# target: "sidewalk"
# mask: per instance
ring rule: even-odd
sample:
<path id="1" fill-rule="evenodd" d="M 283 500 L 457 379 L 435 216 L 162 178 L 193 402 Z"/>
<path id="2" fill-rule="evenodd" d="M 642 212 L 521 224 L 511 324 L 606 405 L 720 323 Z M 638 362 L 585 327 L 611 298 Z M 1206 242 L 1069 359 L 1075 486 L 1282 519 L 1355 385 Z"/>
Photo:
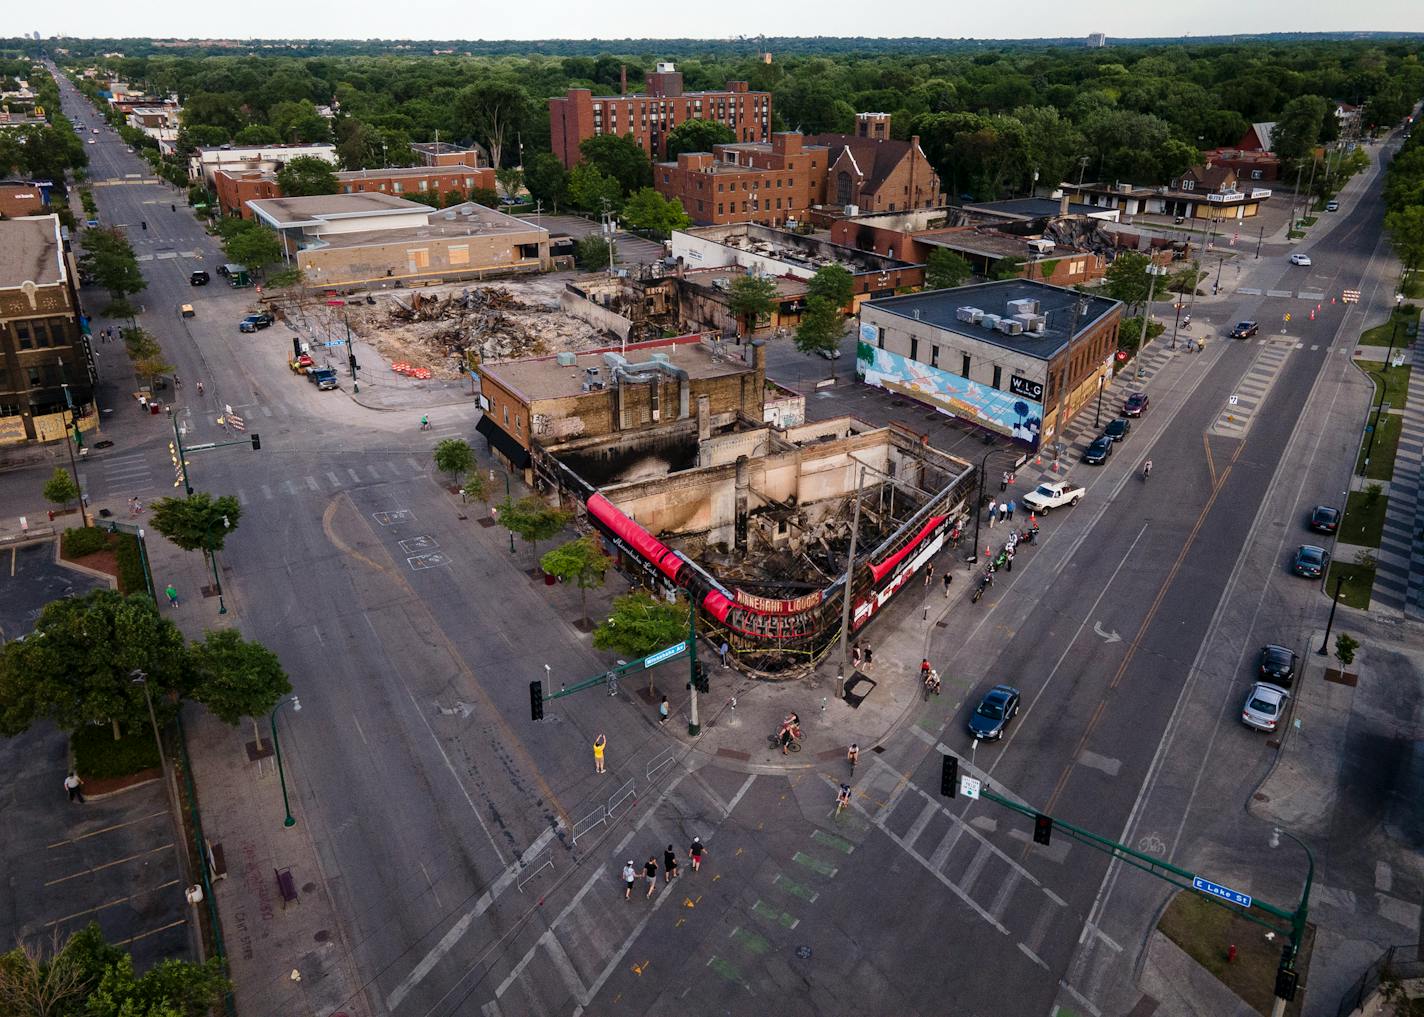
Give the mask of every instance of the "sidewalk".
<path id="1" fill-rule="evenodd" d="M 1392 478 L 1386 486 L 1389 495 L 1371 599 L 1371 609 L 1390 615 L 1424 619 L 1424 500 L 1420 496 L 1421 481 L 1424 477 L 1424 379 L 1421 370 L 1411 370 L 1405 405 L 1399 412 L 1401 426 Z M 1405 349 L 1407 365 L 1424 369 L 1424 336 L 1419 336 Z M 1370 481 L 1356 474 L 1351 487 L 1362 488 Z"/>

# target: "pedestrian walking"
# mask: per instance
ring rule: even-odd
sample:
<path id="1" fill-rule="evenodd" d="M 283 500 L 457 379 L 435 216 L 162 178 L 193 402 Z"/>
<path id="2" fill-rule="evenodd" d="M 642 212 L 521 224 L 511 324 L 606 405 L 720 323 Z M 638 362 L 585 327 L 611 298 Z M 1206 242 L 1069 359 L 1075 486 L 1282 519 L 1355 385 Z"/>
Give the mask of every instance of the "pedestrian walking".
<path id="1" fill-rule="evenodd" d="M 873 666 L 873 656 L 871 647 L 867 644 L 862 647 L 863 653 L 863 658 L 864 666 L 867 671 Z"/>
<path id="2" fill-rule="evenodd" d="M 650 856 L 644 867 L 644 875 L 647 882 L 647 891 L 644 898 L 646 899 L 651 897 L 656 887 L 656 879 L 658 867 L 655 856 Z"/>
<path id="3" fill-rule="evenodd" d="M 199 379 L 196 384 L 197 392 L 199 395 L 203 395 L 204 389 L 203 382 Z"/>
<path id="4" fill-rule="evenodd" d="M 853 644 L 852 653 L 852 663 L 854 668 L 858 670 L 862 666 L 863 654 L 860 644 L 858 641 Z"/>
<path id="5" fill-rule="evenodd" d="M 729 653 L 730 649 L 729 645 L 725 639 L 721 643 L 719 649 L 721 664 L 724 668 L 728 666 Z"/>
<path id="6" fill-rule="evenodd" d="M 166 587 L 165 592 L 169 601 L 170 607 L 176 607 L 179 602 L 178 593 L 175 587 L 171 583 Z"/>
<path id="7" fill-rule="evenodd" d="M 1010 474 L 1006 471 L 1002 473 L 1001 478 L 1000 491 L 1004 492 L 1009 484 L 1010 478 Z"/>
<path id="8" fill-rule="evenodd" d="M 173 374 L 173 383 L 175 390 L 181 389 L 182 383 L 180 378 L 177 374 Z"/>
<path id="9" fill-rule="evenodd" d="M 933 580 L 934 572 L 934 566 L 932 562 L 926 564 L 924 580 L 924 585 L 926 589 L 930 586 Z"/>
<path id="10" fill-rule="evenodd" d="M 953 578 L 952 572 L 947 570 L 943 577 L 943 585 L 944 595 L 946 599 L 949 597 Z"/>
<path id="11" fill-rule="evenodd" d="M 664 695 L 661 699 L 658 709 L 659 717 L 659 723 L 664 724 L 668 719 L 670 710 L 668 698 Z"/>
<path id="12" fill-rule="evenodd" d="M 669 883 L 678 875 L 678 860 L 673 845 L 669 843 L 664 855 L 664 875 L 665 883 Z"/>
<path id="13" fill-rule="evenodd" d="M 81 790 L 83 783 L 75 771 L 70 771 L 68 775 L 63 782 L 70 802 L 82 804 L 86 802 Z"/>
<path id="14" fill-rule="evenodd" d="M 1012 570 L 1015 553 L 1013 547 L 1006 550 L 1006 559 L 1005 564 L 1006 572 L 1012 572 Z"/>
<path id="15" fill-rule="evenodd" d="M 601 774 L 605 772 L 604 752 L 606 747 L 606 738 L 604 734 L 600 733 L 596 737 L 593 743 L 593 751 L 596 770 L 596 773 Z"/>
<path id="16" fill-rule="evenodd" d="M 1006 520 L 1012 522 L 1014 515 L 1016 504 L 1011 498 L 1007 503 L 1006 512 Z"/>
<path id="17" fill-rule="evenodd" d="M 692 871 L 699 872 L 703 856 L 706 850 L 699 837 L 695 836 L 689 849 L 689 854 L 691 859 Z"/>
<path id="18" fill-rule="evenodd" d="M 631 892 L 637 876 L 637 871 L 631 858 L 625 865 L 622 872 L 622 876 L 625 883 L 625 901 L 631 900 Z"/>
<path id="19" fill-rule="evenodd" d="M 997 519 L 999 505 L 996 499 L 991 498 L 989 505 L 989 524 L 992 529 Z"/>

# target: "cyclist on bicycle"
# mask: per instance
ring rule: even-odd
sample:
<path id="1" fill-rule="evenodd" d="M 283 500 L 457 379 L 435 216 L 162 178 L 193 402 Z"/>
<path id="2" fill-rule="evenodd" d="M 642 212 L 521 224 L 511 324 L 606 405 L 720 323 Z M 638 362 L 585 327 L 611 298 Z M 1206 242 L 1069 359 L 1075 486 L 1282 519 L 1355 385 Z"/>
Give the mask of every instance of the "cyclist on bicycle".
<path id="1" fill-rule="evenodd" d="M 836 813 L 839 814 L 841 810 L 849 806 L 851 797 L 851 789 L 848 784 L 842 783 L 839 788 L 837 799 Z"/>

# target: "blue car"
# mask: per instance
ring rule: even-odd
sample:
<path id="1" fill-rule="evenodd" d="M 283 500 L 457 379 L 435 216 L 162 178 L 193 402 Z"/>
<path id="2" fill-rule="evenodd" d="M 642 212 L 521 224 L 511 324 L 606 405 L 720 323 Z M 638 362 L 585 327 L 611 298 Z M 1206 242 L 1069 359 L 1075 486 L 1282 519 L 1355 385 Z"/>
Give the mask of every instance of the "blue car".
<path id="1" fill-rule="evenodd" d="M 1328 565 L 1329 555 L 1325 549 L 1314 545 L 1300 545 L 1293 561 L 1292 570 L 1296 575 L 1308 578 L 1320 578 L 1324 573 Z"/>
<path id="2" fill-rule="evenodd" d="M 1007 685 L 996 685 L 988 691 L 969 718 L 968 729 L 973 738 L 987 740 L 1001 739 L 1009 722 L 1020 709 L 1020 691 Z"/>
<path id="3" fill-rule="evenodd" d="M 1083 454 L 1082 460 L 1085 464 L 1096 465 L 1102 465 L 1110 455 L 1113 449 L 1114 442 L 1110 437 L 1101 436 L 1093 440 Z"/>

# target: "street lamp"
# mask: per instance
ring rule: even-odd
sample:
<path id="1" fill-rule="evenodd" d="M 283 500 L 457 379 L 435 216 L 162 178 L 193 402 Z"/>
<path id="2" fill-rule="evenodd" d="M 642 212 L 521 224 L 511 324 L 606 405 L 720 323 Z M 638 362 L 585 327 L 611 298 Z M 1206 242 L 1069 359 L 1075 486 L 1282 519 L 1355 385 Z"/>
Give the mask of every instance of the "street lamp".
<path id="1" fill-rule="evenodd" d="M 216 559 L 217 549 L 215 543 L 209 541 L 213 546 L 206 548 L 213 572 L 215 589 L 219 600 L 220 608 L 219 614 L 222 615 L 227 613 L 221 587 L 219 571 Z M 230 528 L 230 522 L 228 516 L 224 515 L 221 520 L 222 525 L 225 529 Z M 209 526 L 208 537 L 216 526 Z"/>
<path id="2" fill-rule="evenodd" d="M 284 803 L 285 814 L 284 827 L 290 827 L 297 822 L 291 813 L 276 723 L 277 714 L 283 704 L 287 702 L 291 703 L 294 712 L 299 712 L 301 708 L 299 697 L 294 695 L 287 699 L 280 700 L 270 713 L 270 723 L 275 755 L 279 772 L 279 777 Z"/>
<path id="3" fill-rule="evenodd" d="M 1285 836 L 1299 845 L 1306 854 L 1308 869 L 1300 900 L 1296 910 L 1291 917 L 1291 932 L 1289 944 L 1283 949 L 1278 971 L 1277 994 L 1273 1001 L 1272 1017 L 1283 1017 L 1287 1003 L 1294 994 L 1294 977 L 1290 978 L 1288 984 L 1283 986 L 1281 975 L 1290 972 L 1293 976 L 1295 963 L 1304 935 L 1307 923 L 1309 897 L 1313 881 L 1314 861 L 1312 852 L 1302 840 L 1279 827 L 1274 827 L 1269 841 L 1270 848 L 1279 847 L 1281 837 Z M 1280 994 L 1283 988 L 1290 993 L 1289 997 Z"/>
<path id="4" fill-rule="evenodd" d="M 1337 576 L 1336 586 L 1332 599 L 1332 606 L 1328 617 L 1327 628 L 1321 647 L 1316 652 L 1320 655 L 1327 655 L 1327 649 L 1342 586 L 1345 578 L 1343 574 Z"/>
<path id="5" fill-rule="evenodd" d="M 500 470 L 504 475 L 506 490 L 506 503 L 513 501 L 512 500 L 510 475 L 508 470 Z M 516 553 L 513 529 L 509 529 L 510 554 Z M 490 480 L 492 484 L 495 479 L 495 469 L 492 465 L 490 469 Z M 497 507 L 491 507 L 491 513 L 497 520 L 498 516 L 498 511 Z"/>

